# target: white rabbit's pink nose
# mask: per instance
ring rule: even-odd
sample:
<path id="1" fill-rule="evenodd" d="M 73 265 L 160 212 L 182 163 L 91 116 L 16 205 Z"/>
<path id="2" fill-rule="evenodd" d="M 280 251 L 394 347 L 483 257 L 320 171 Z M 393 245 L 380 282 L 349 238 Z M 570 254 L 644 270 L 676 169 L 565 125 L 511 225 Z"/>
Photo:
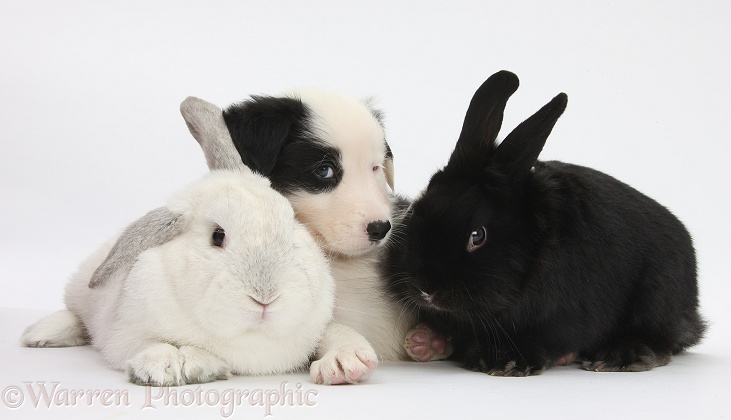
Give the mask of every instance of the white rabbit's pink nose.
<path id="1" fill-rule="evenodd" d="M 279 296 L 278 295 L 271 298 L 265 298 L 249 296 L 252 301 L 257 304 L 260 308 L 260 312 L 256 312 L 255 318 L 260 323 L 270 320 L 272 315 L 272 311 L 269 306 L 276 301 Z"/>
<path id="2" fill-rule="evenodd" d="M 250 296 L 250 299 L 260 306 L 266 311 L 267 307 L 277 300 L 279 296 L 278 295 L 270 298 L 266 298 L 256 297 Z"/>

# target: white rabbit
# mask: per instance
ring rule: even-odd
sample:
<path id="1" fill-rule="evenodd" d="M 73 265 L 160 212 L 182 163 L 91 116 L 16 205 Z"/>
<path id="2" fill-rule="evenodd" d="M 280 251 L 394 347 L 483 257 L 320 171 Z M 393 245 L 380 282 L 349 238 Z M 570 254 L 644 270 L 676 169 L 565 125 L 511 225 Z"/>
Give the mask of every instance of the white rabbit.
<path id="1" fill-rule="evenodd" d="M 378 356 L 373 346 L 359 331 L 364 332 L 369 337 L 386 338 L 374 343 L 381 350 L 381 354 L 390 360 L 398 359 L 399 351 L 403 352 L 401 344 L 411 323 L 397 321 L 408 317 L 388 303 L 381 293 L 380 279 L 377 275 L 378 254 L 374 252 L 357 258 L 337 259 L 332 262 L 333 276 L 336 280 L 334 321 L 328 325 L 316 353 L 316 359 L 310 367 L 310 375 L 313 382 L 325 384 L 357 383 L 366 379 L 378 363 Z M 194 138 L 198 141 L 206 157 L 210 170 L 228 167 L 241 163 L 242 157 L 236 150 L 226 125 L 222 120 L 222 110 L 214 104 L 195 97 L 188 97 L 181 106 L 181 110 Z"/>
<path id="2" fill-rule="evenodd" d="M 334 296 L 334 283 L 327 260 L 304 226 L 295 220 L 292 208 L 287 199 L 272 189 L 267 179 L 253 173 L 240 162 L 222 160 L 215 165 L 219 168 L 177 194 L 166 206 L 152 211 L 127 227 L 121 235 L 105 244 L 83 262 L 65 289 L 66 309 L 46 317 L 25 330 L 21 342 L 28 347 L 56 347 L 92 344 L 112 367 L 127 371 L 131 381 L 143 385 L 166 386 L 208 382 L 234 374 L 257 375 L 283 373 L 305 367 L 313 354 L 332 315 Z M 184 103 L 181 109 L 194 136 L 228 136 L 221 115 L 207 113 L 206 108 Z M 238 156 L 233 153 L 220 153 L 219 156 Z"/>

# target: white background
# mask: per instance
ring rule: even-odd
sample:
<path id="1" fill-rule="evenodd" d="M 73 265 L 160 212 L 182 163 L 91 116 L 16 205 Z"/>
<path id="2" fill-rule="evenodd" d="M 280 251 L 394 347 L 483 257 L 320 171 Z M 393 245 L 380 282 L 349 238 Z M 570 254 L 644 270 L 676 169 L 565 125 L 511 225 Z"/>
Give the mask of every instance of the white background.
<path id="1" fill-rule="evenodd" d="M 127 1 L 123 2 L 0 0 L 0 307 L 37 309 L 39 314 L 62 308 L 62 287 L 77 263 L 101 242 L 129 222 L 162 203 L 174 191 L 206 172 L 203 156 L 179 115 L 178 104 L 190 94 L 224 106 L 253 94 L 275 94 L 296 86 L 315 85 L 359 96 L 375 95 L 386 116 L 387 137 L 396 157 L 396 190 L 413 197 L 425 186 L 430 175 L 445 163 L 459 132 L 466 107 L 476 88 L 493 72 L 507 68 L 520 76 L 521 87 L 507 105 L 503 135 L 562 90 L 570 96 L 568 108 L 551 135 L 542 156 L 598 168 L 628 183 L 670 208 L 689 227 L 697 247 L 702 311 L 712 324 L 706 339 L 683 364 L 712 365 L 719 376 L 698 393 L 727 395 L 731 342 L 729 292 L 731 189 L 731 1 L 481 1 L 370 1 L 359 4 L 337 1 Z M 714 417 L 731 415 L 727 402 L 712 412 Z"/>

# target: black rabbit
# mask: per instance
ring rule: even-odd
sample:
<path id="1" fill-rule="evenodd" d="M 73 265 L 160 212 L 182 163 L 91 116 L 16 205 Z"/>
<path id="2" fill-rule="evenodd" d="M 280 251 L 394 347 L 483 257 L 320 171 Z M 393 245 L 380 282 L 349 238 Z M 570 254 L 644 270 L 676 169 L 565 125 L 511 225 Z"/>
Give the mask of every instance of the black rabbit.
<path id="1" fill-rule="evenodd" d="M 578 357 L 584 369 L 599 371 L 643 371 L 669 363 L 671 356 L 699 342 L 706 326 L 698 311 L 695 251 L 689 234 L 681 222 L 666 208 L 622 182 L 593 169 L 555 161 L 542 162 L 537 159 L 553 126 L 566 107 L 568 97 L 563 92 L 512 131 L 498 146 L 496 141 L 506 103 L 518 86 L 518 77 L 504 70 L 492 76 L 474 93 L 456 147 L 447 165 L 432 177 L 425 191 L 414 202 L 396 232 L 384 265 L 392 293 L 418 310 L 421 319 L 449 338 L 455 350 L 453 357 L 463 361 L 467 368 L 501 376 L 523 376 L 537 374 L 553 364 L 565 364 Z"/>

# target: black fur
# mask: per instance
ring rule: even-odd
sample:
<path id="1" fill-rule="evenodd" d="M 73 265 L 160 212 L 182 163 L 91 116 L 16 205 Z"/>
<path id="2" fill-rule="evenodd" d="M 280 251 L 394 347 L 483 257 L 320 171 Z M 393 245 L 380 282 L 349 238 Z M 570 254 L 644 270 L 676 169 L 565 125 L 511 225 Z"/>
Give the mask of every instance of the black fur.
<path id="1" fill-rule="evenodd" d="M 315 193 L 330 191 L 336 187 L 342 178 L 343 169 L 340 163 L 340 152 L 322 140 L 312 136 L 307 129 L 311 117 L 309 108 L 298 99 L 287 97 L 253 96 L 251 99 L 231 106 L 224 110 L 223 116 L 235 145 L 245 164 L 253 170 L 269 178 L 274 189 L 284 194 L 300 191 Z M 319 169 L 328 165 L 334 169 L 334 177 L 325 179 L 318 175 Z"/>
<path id="2" fill-rule="evenodd" d="M 398 241 L 389 247 L 385 268 L 392 293 L 420 311 L 420 318 L 451 339 L 455 349 L 454 357 L 463 361 L 466 367 L 496 375 L 521 376 L 539 373 L 561 358 L 579 356 L 585 369 L 608 371 L 639 371 L 666 364 L 673 355 L 700 341 L 706 326 L 699 314 L 695 253 L 690 236 L 681 222 L 664 207 L 629 186 L 597 170 L 554 161 L 541 162 L 536 159 L 568 99 L 562 93 L 518 127 L 497 147 L 496 140 L 507 98 L 518 88 L 518 78 L 510 72 L 500 72 L 487 79 L 472 99 L 457 146 L 446 167 L 432 177 L 423 195 L 415 201 L 399 229 Z M 487 242 L 470 253 L 466 247 L 472 233 L 483 225 L 487 230 Z"/>

